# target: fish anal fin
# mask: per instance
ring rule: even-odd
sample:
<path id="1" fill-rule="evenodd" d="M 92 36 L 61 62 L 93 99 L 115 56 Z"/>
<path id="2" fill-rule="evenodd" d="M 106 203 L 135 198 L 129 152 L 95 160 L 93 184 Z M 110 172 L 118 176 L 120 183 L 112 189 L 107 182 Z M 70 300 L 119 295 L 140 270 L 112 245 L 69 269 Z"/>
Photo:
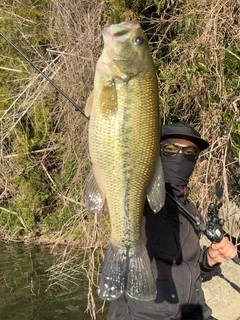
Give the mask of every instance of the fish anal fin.
<path id="1" fill-rule="evenodd" d="M 101 212 L 102 209 L 105 201 L 105 197 L 95 177 L 93 167 L 90 172 L 88 177 L 87 182 L 85 193 L 85 203 L 87 208 L 90 212 L 95 213 Z"/>

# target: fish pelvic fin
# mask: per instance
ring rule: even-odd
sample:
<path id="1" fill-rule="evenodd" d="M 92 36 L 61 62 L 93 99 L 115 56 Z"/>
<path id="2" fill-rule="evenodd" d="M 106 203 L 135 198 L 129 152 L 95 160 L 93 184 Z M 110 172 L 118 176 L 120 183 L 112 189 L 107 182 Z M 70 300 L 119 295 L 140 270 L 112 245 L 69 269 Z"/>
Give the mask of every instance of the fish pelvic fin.
<path id="1" fill-rule="evenodd" d="M 102 209 L 105 201 L 105 198 L 96 180 L 94 175 L 93 168 L 92 168 L 89 174 L 85 191 L 85 196 L 84 200 L 87 208 L 90 212 L 95 213 L 101 212 Z"/>
<path id="2" fill-rule="evenodd" d="M 159 154 L 157 161 L 154 174 L 151 182 L 148 188 L 147 194 L 147 198 L 150 206 L 154 213 L 155 213 L 159 212 L 164 205 L 165 201 L 165 194 L 166 194 L 165 190 L 165 186 L 164 175 L 161 160 Z"/>
<path id="3" fill-rule="evenodd" d="M 156 286 L 152 271 L 148 254 L 144 244 L 140 244 L 135 247 L 127 248 L 119 248 L 109 243 L 103 264 L 99 292 L 98 291 L 99 297 L 105 300 L 113 300 L 121 296 L 124 292 L 133 299 L 145 301 L 155 300 L 156 296 Z"/>

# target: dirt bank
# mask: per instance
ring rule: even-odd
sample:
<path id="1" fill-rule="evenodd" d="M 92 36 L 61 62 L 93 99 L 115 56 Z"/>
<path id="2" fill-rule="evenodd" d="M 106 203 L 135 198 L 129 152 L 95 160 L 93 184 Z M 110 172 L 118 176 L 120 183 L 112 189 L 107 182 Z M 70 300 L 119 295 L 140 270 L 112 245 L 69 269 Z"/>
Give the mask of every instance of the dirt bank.
<path id="1" fill-rule="evenodd" d="M 223 263 L 219 269 L 212 273 L 207 275 L 204 279 L 203 285 L 203 289 L 205 293 L 205 297 L 208 304 L 213 310 L 213 316 L 220 320 L 240 320 L 240 265 L 238 265 L 231 260 L 226 261 L 228 262 Z"/>

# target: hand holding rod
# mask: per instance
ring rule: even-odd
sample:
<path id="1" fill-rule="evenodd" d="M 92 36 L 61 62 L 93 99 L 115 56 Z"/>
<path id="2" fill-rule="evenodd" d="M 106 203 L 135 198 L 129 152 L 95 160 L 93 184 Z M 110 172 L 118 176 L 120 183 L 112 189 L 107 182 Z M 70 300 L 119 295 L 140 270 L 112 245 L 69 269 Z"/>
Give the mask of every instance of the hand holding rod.
<path id="1" fill-rule="evenodd" d="M 225 232 L 223 229 L 224 221 L 224 219 L 221 219 L 216 216 L 216 209 L 215 205 L 211 203 L 209 206 L 208 210 L 208 214 L 210 217 L 209 221 L 205 224 L 197 217 L 196 217 L 192 214 L 175 199 L 172 195 L 167 192 L 166 192 L 168 197 L 170 197 L 177 205 L 180 209 L 181 213 L 197 226 L 200 232 L 207 236 L 208 239 L 212 242 L 220 242 L 224 236 Z M 231 260 L 240 266 L 240 258 L 237 256 L 231 259 Z"/>
<path id="2" fill-rule="evenodd" d="M 218 218 L 217 215 L 217 210 L 216 206 L 212 203 L 211 202 L 208 208 L 208 215 L 210 219 L 207 221 L 205 231 L 204 229 L 204 233 L 211 242 L 219 243 L 222 239 L 225 233 L 227 233 L 223 230 L 224 222 L 225 222 L 224 219 Z M 232 260 L 237 264 L 240 265 L 240 259 L 237 254 Z"/>

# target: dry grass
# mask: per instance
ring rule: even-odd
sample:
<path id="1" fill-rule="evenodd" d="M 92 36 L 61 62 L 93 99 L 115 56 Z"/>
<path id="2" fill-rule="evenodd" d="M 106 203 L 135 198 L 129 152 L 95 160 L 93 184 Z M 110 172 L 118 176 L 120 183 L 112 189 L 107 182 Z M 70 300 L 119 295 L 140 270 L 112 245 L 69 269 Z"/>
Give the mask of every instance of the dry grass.
<path id="1" fill-rule="evenodd" d="M 239 204 L 239 157 L 231 151 L 232 147 L 240 148 L 232 138 L 234 134 L 239 136 L 239 125 L 237 128 L 240 118 L 240 92 L 239 81 L 237 87 L 229 89 L 227 75 L 229 70 L 223 65 L 227 53 L 235 58 L 236 64 L 240 59 L 232 50 L 233 46 L 239 48 L 240 41 L 239 24 L 239 3 L 223 0 L 205 2 L 191 1 L 186 1 L 185 5 L 181 6 L 180 2 L 176 1 L 168 20 L 151 19 L 150 28 L 155 28 L 157 32 L 151 36 L 151 42 L 156 48 L 152 54 L 159 69 L 160 104 L 162 111 L 163 124 L 173 120 L 173 115 L 177 114 L 178 120 L 187 121 L 198 129 L 203 137 L 210 143 L 210 148 L 201 155 L 191 180 L 192 198 L 205 216 L 209 202 L 226 203 L 225 216 L 229 214 L 228 205 L 231 200 Z M 166 53 L 159 57 L 159 52 L 163 47 Z M 237 72 L 234 79 L 238 78 Z"/>

